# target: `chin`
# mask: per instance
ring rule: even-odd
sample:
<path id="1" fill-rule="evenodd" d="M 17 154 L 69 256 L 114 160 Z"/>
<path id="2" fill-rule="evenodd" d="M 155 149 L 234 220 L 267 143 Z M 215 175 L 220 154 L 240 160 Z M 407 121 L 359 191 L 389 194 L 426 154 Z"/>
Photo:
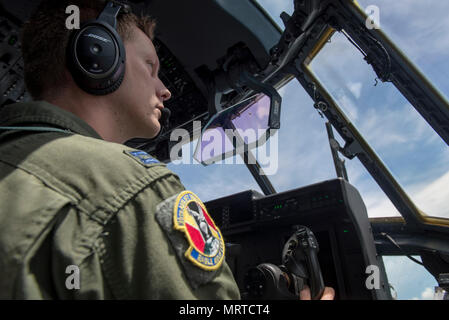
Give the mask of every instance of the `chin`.
<path id="1" fill-rule="evenodd" d="M 156 123 L 151 124 L 152 131 L 147 130 L 145 133 L 145 137 L 149 139 L 155 138 L 158 134 L 161 129 L 161 126 L 159 122 Z"/>
<path id="2" fill-rule="evenodd" d="M 135 121 L 134 124 L 134 135 L 138 138 L 147 139 L 151 139 L 157 136 L 161 128 L 161 125 L 157 117 L 150 117 L 144 120 L 147 120 L 143 122 L 141 118 L 140 121 Z"/>

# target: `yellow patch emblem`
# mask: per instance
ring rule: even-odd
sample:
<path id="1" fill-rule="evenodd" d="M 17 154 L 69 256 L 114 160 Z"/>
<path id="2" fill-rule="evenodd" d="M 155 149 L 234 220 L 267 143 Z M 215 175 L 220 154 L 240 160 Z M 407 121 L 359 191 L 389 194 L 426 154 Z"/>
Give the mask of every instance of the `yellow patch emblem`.
<path id="1" fill-rule="evenodd" d="M 190 246 L 185 253 L 185 257 L 199 267 L 205 270 L 212 271 L 217 270 L 222 264 L 225 254 L 225 246 L 223 238 L 220 231 L 208 213 L 206 208 L 199 198 L 192 191 L 184 191 L 178 195 L 174 203 L 173 224 L 175 229 L 183 232 L 188 241 Z"/>

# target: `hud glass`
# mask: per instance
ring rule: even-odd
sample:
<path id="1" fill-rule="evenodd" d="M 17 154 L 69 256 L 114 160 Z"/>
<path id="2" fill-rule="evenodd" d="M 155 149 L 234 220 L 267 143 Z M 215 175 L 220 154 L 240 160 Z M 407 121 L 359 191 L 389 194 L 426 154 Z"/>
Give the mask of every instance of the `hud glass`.
<path id="1" fill-rule="evenodd" d="M 269 122 L 271 105 L 271 98 L 263 93 L 259 93 L 244 101 L 223 110 L 212 117 L 203 129 L 195 150 L 194 157 L 197 161 L 205 165 L 227 158 L 259 146 L 263 145 L 274 132 L 274 130 L 270 130 Z"/>

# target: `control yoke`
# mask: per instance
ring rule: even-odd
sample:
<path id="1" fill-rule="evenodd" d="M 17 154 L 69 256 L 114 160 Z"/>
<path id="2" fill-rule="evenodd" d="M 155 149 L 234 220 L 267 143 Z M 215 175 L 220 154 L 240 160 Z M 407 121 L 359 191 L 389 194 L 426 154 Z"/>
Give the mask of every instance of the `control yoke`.
<path id="1" fill-rule="evenodd" d="M 317 240 L 311 230 L 303 226 L 299 226 L 294 233 L 285 244 L 282 255 L 282 265 L 278 266 L 270 263 L 263 263 L 254 268 L 249 269 L 245 277 L 245 288 L 249 299 L 262 299 L 295 300 L 299 299 L 300 292 L 306 284 L 310 287 L 311 295 L 312 300 L 319 300 L 324 292 L 324 283 L 317 255 L 319 248 Z"/>

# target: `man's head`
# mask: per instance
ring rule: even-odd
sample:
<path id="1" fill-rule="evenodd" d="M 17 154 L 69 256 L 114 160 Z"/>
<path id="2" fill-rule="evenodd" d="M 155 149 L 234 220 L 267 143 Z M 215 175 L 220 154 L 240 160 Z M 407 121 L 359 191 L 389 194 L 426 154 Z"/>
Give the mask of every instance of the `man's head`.
<path id="1" fill-rule="evenodd" d="M 22 38 L 22 47 L 24 62 L 24 74 L 27 88 L 35 100 L 46 100 L 70 111 L 78 115 L 91 125 L 106 140 L 122 143 L 131 138 L 138 137 L 150 138 L 155 136 L 160 128 L 159 120 L 164 101 L 170 98 L 170 93 L 158 77 L 159 61 L 152 41 L 155 25 L 154 21 L 147 17 L 138 17 L 133 14 L 120 14 L 117 23 L 117 30 L 124 43 L 126 54 L 126 69 L 124 79 L 119 89 L 111 94 L 103 96 L 93 96 L 81 90 L 75 83 L 67 68 L 66 57 L 66 50 L 71 31 L 66 28 L 66 20 L 69 15 L 65 12 L 68 5 L 77 5 L 80 9 L 81 23 L 95 19 L 106 5 L 106 1 L 67 0 L 44 0 L 36 12 L 24 26 Z"/>

